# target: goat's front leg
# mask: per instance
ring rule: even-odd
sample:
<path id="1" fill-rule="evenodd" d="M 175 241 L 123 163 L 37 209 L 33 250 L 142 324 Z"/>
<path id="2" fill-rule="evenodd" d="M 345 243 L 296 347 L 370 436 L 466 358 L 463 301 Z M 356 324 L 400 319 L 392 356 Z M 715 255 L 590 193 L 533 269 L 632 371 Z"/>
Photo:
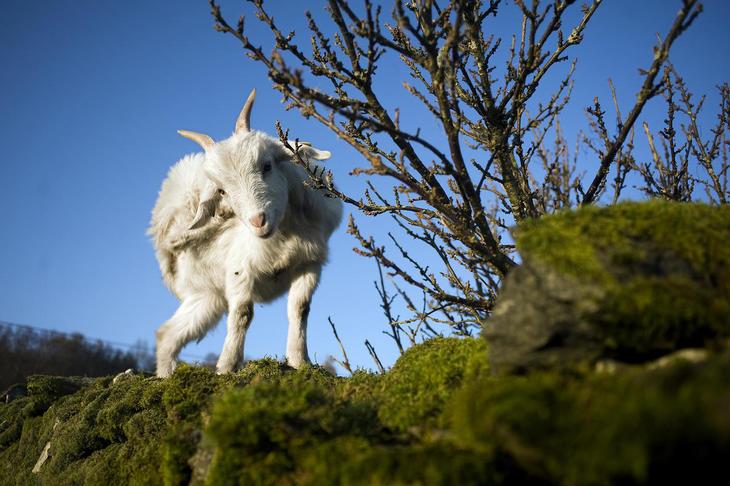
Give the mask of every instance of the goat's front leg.
<path id="1" fill-rule="evenodd" d="M 227 322 L 227 332 L 222 351 L 216 367 L 217 373 L 221 374 L 235 371 L 243 363 L 245 336 L 253 316 L 253 302 L 249 299 L 231 303 L 229 307 Z"/>
<path id="2" fill-rule="evenodd" d="M 222 351 L 216 367 L 219 374 L 235 371 L 243 363 L 245 336 L 253 317 L 253 302 L 251 298 L 251 287 L 252 283 L 245 272 L 231 268 L 227 269 L 226 282 L 226 296 L 228 303 L 227 332 Z"/>
<path id="3" fill-rule="evenodd" d="M 288 304 L 288 317 L 289 323 L 286 356 L 288 364 L 295 368 L 299 368 L 302 364 L 310 362 L 308 355 L 306 336 L 307 322 L 312 296 L 318 284 L 321 270 L 321 265 L 310 265 L 293 280 L 289 291 Z"/>

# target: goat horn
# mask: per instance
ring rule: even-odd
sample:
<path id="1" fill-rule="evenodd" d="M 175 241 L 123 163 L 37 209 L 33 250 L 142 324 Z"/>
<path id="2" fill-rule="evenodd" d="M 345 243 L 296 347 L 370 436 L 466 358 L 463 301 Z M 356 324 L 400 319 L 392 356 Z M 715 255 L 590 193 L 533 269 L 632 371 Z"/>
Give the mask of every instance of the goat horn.
<path id="1" fill-rule="evenodd" d="M 256 94 L 255 87 L 249 95 L 243 108 L 236 122 L 235 133 L 247 133 L 251 131 L 250 126 L 250 120 L 251 112 L 254 102 Z"/>
<path id="2" fill-rule="evenodd" d="M 190 131 L 182 130 L 178 130 L 178 133 L 182 136 L 198 143 L 203 149 L 207 150 L 211 148 L 215 143 L 213 139 L 209 136 L 205 134 Z"/>

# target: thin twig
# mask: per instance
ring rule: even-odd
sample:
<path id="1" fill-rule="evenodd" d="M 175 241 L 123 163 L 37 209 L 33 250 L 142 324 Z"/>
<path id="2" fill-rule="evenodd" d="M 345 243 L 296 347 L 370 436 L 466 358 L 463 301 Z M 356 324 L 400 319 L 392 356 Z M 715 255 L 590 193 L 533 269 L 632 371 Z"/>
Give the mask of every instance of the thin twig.
<path id="1" fill-rule="evenodd" d="M 377 367 L 379 372 L 382 374 L 386 372 L 374 348 L 368 340 L 366 339 L 364 343 Z"/>
<path id="2" fill-rule="evenodd" d="M 353 371 L 348 357 L 344 346 L 337 332 L 336 327 L 330 316 L 328 316 L 328 321 L 330 325 L 334 335 L 340 347 L 341 351 L 343 355 L 343 360 L 341 361 L 333 357 L 334 361 L 341 366 L 346 370 L 352 375 Z"/>

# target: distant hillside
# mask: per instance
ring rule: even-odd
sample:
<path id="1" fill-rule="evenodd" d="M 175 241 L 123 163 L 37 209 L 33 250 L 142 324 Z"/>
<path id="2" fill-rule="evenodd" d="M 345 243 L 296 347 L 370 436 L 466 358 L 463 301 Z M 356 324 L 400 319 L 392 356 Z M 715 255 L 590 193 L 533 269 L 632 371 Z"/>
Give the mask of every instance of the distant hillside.
<path id="1" fill-rule="evenodd" d="M 78 334 L 68 334 L 35 330 L 29 327 L 7 325 L 0 322 L 0 392 L 12 384 L 24 382 L 27 376 L 38 374 L 50 374 L 58 376 L 82 376 L 95 377 L 118 373 L 129 368 L 145 368 L 148 364 L 139 361 L 146 361 L 144 352 L 122 351 L 100 341 L 91 341 Z"/>

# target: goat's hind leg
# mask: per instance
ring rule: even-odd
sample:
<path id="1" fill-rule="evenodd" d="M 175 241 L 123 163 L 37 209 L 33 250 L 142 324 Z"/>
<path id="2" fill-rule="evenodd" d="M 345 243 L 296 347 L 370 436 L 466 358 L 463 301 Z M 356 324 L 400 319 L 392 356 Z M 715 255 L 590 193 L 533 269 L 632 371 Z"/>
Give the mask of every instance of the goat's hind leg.
<path id="1" fill-rule="evenodd" d="M 217 323 L 225 309 L 225 300 L 218 295 L 206 293 L 199 293 L 187 296 L 182 300 L 181 304 L 172 317 L 159 328 L 156 334 L 157 340 L 156 350 L 157 360 L 157 376 L 162 377 L 170 376 L 174 370 L 177 363 L 177 356 L 182 348 L 193 339 L 201 339 L 207 331 Z"/>

